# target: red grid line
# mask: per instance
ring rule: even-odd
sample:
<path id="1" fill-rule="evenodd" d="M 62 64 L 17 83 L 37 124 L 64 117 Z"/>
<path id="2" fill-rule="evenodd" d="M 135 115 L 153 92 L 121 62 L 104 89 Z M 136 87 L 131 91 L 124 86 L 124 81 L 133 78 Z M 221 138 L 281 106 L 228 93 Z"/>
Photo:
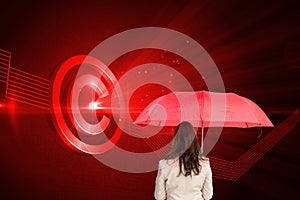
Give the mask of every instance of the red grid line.
<path id="1" fill-rule="evenodd" d="M 2 56 L 9 57 L 10 55 L 10 53 L 3 52 L 0 48 L 0 56 Z"/>
<path id="2" fill-rule="evenodd" d="M 5 58 L 1 57 L 0 58 L 0 62 L 2 63 L 9 64 L 9 60 Z"/>
<path id="3" fill-rule="evenodd" d="M 222 173 L 226 174 L 230 174 L 231 177 L 234 171 L 233 168 L 233 166 L 217 166 L 212 163 L 210 163 L 212 169 L 216 172 L 219 172 L 215 174 L 222 174 Z"/>
<path id="4" fill-rule="evenodd" d="M 0 65 L 0 69 L 3 70 L 7 71 L 6 72 L 7 74 L 8 68 L 9 67 L 4 67 Z"/>
<path id="5" fill-rule="evenodd" d="M 49 86 L 51 84 L 50 81 L 46 81 L 37 79 L 36 77 L 31 75 L 27 75 L 27 74 L 16 71 L 15 68 L 11 68 L 11 73 L 15 75 L 16 76 L 21 76 L 25 78 L 29 79 L 38 83 L 39 83 Z M 15 71 L 12 71 L 13 70 Z"/>
<path id="6" fill-rule="evenodd" d="M 50 87 L 40 85 L 36 83 L 31 82 L 15 76 L 14 75 L 10 75 L 9 78 L 12 79 L 16 79 L 20 81 L 20 82 L 24 82 L 38 87 L 39 88 L 48 90 L 49 88 Z"/>
<path id="7" fill-rule="evenodd" d="M 6 83 L 6 77 L 0 76 L 0 82 L 2 82 Z M 1 79 L 2 78 L 4 79 Z"/>
<path id="8" fill-rule="evenodd" d="M 211 163 L 217 167 L 224 167 L 232 169 L 234 168 L 233 162 L 227 162 L 223 163 L 219 161 L 211 161 L 211 157 L 210 159 L 210 163 Z"/>
<path id="9" fill-rule="evenodd" d="M 3 54 L 0 50 L 0 56 L 6 58 L 4 57 L 8 58 L 11 56 L 9 55 Z"/>
<path id="10" fill-rule="evenodd" d="M 213 174 L 214 179 L 215 178 L 230 180 L 233 180 L 234 174 L 232 172 L 234 171 L 227 171 L 223 172 L 218 169 L 215 169 L 213 165 L 211 165 L 211 169 Z"/>
<path id="11" fill-rule="evenodd" d="M 47 106 L 37 105 L 39 104 L 28 102 L 29 101 L 24 101 L 20 99 L 12 97 L 7 97 L 8 99 L 20 102 L 25 104 L 30 105 L 34 107 L 40 108 L 45 110 L 49 110 L 50 108 Z"/>
<path id="12" fill-rule="evenodd" d="M 230 164 L 234 162 L 226 160 L 219 158 L 210 156 L 209 159 L 210 157 L 210 162 L 222 163 L 226 163 Z"/>
<path id="13" fill-rule="evenodd" d="M 7 72 L 1 71 L 0 69 L 0 74 L 3 74 L 1 75 L 5 77 L 6 80 L 7 76 Z"/>
<path id="14" fill-rule="evenodd" d="M 35 75 L 21 70 L 16 68 L 11 67 L 12 70 L 15 70 L 21 73 L 28 74 L 26 75 L 32 76 L 36 78 L 42 80 L 40 81 L 44 81 L 48 83 L 49 83 L 50 86 L 51 82 L 50 80 L 49 80 Z"/>
<path id="15" fill-rule="evenodd" d="M 10 54 L 12 53 L 3 49 L 0 49 L 1 54 L 2 53 L 4 53 L 8 54 L 8 56 L 12 55 Z"/>
<path id="16" fill-rule="evenodd" d="M 250 168 L 261 158 L 273 147 L 298 124 L 299 120 L 299 109 L 295 111 L 290 115 L 290 116 L 272 131 L 261 141 L 255 145 L 235 162 L 235 172 L 236 180 L 240 177 Z"/>
<path id="17" fill-rule="evenodd" d="M 229 170 L 233 170 L 234 168 L 234 167 L 233 163 L 226 164 L 222 164 L 217 162 L 212 162 L 210 161 L 211 164 L 217 168 L 220 168 Z"/>
<path id="18" fill-rule="evenodd" d="M 38 80 L 34 78 L 32 78 L 28 76 L 18 73 L 12 71 L 12 70 L 10 71 L 11 75 L 9 76 L 19 77 L 20 76 L 24 78 L 31 80 L 29 81 L 34 81 L 34 82 L 42 84 L 48 87 L 49 87 L 50 83 L 43 82 Z"/>
<path id="19" fill-rule="evenodd" d="M 0 60 L 0 65 L 5 66 L 9 66 L 9 61 L 6 62 L 8 63 L 1 62 Z"/>
<path id="20" fill-rule="evenodd" d="M 42 102 L 44 101 L 48 103 L 48 99 L 46 98 L 39 97 L 35 95 L 33 95 L 29 93 L 25 93 L 18 90 L 13 89 L 9 88 L 8 89 L 8 93 L 15 94 L 14 92 L 21 94 L 23 94 L 25 96 L 29 97 L 33 99 L 40 100 Z"/>
<path id="21" fill-rule="evenodd" d="M 9 80 L 10 66 L 11 57 L 11 53 L 2 49 L 1 51 L 7 53 L 8 55 L 8 61 L 9 59 L 7 66 L 7 71 L 6 84 L 6 88 L 5 86 L 6 90 L 5 96 L 7 96 L 7 92 Z"/>
<path id="22" fill-rule="evenodd" d="M 46 94 L 49 94 L 49 90 L 42 90 L 42 89 L 27 85 L 23 83 L 21 83 L 17 81 L 13 80 L 9 80 L 9 85 L 8 83 L 9 87 L 13 84 L 15 84 L 19 85 L 23 87 L 27 87 L 27 88 L 36 90 Z"/>
<path id="23" fill-rule="evenodd" d="M 22 91 L 22 90 L 26 92 L 37 94 L 37 95 L 42 96 L 48 99 L 49 97 L 49 93 L 46 94 L 37 92 L 32 90 L 27 89 L 23 87 L 24 88 L 14 85 L 10 84 L 9 87 L 10 88 L 16 88 Z"/>
<path id="24" fill-rule="evenodd" d="M 7 98 L 9 99 L 14 98 L 14 100 L 17 100 L 21 102 L 26 104 L 30 104 L 32 102 L 39 104 L 41 105 L 31 104 L 31 105 L 41 106 L 45 108 L 49 109 L 49 104 L 48 104 L 38 101 L 28 98 L 27 98 L 23 96 L 18 95 L 13 93 L 7 93 Z M 21 99 L 25 99 L 29 101 L 25 101 Z M 13 95 L 15 97 L 12 97 Z M 11 94 L 12 96 L 10 96 Z"/>
<path id="25" fill-rule="evenodd" d="M 221 175 L 221 176 L 232 177 L 230 178 L 234 177 L 234 173 L 233 172 L 235 171 L 231 170 L 228 170 L 228 168 L 222 168 L 224 169 L 220 168 L 215 168 L 215 166 L 211 164 L 210 163 L 211 167 L 211 168 L 215 176 L 217 176 L 217 177 Z"/>
<path id="26" fill-rule="evenodd" d="M 0 74 L 0 77 L 4 79 L 5 79 L 5 82 L 7 77 L 8 76 L 2 75 Z M 1 70 L 0 72 L 1 74 Z"/>
<path id="27" fill-rule="evenodd" d="M 9 56 L 7 55 L 5 55 L 0 52 L 0 56 L 1 60 L 8 60 L 9 58 Z"/>

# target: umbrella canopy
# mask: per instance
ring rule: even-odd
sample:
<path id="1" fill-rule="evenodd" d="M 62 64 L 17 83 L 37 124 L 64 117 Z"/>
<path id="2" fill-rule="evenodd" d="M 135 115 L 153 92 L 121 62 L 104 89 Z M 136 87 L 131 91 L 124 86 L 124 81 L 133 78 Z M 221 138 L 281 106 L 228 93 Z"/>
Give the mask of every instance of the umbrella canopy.
<path id="1" fill-rule="evenodd" d="M 217 93 L 205 91 L 199 91 L 197 92 L 174 92 L 160 97 L 151 102 L 140 114 L 135 121 L 136 124 L 144 124 L 158 126 L 176 126 L 183 121 L 188 121 L 195 127 L 202 127 L 201 142 L 201 153 L 203 153 L 203 140 L 204 134 L 203 127 L 237 127 L 241 128 L 258 127 L 273 127 L 272 123 L 260 107 L 252 101 L 246 98 L 233 93 Z"/>
<path id="2" fill-rule="evenodd" d="M 241 128 L 258 127 L 273 127 L 272 123 L 261 108 L 251 100 L 233 93 L 219 93 L 204 91 L 199 91 L 195 92 L 174 92 L 160 97 L 151 102 L 139 115 L 135 121 L 135 123 L 159 126 L 176 126 L 183 121 L 188 121 L 196 127 L 237 127 Z"/>

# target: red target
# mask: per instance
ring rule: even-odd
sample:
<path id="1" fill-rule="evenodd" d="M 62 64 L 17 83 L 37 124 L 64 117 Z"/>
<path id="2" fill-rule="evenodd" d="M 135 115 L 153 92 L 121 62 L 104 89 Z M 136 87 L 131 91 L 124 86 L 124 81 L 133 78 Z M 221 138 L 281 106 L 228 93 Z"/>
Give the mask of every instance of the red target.
<path id="1" fill-rule="evenodd" d="M 111 115 L 110 106 L 110 97 L 116 82 L 116 78 L 106 65 L 99 60 L 90 56 L 81 55 L 68 58 L 59 68 L 54 77 L 52 88 L 52 111 L 55 124 L 60 136 L 71 148 L 80 152 L 85 152 L 91 154 L 97 154 L 105 152 L 114 146 L 120 137 L 121 131 Z"/>

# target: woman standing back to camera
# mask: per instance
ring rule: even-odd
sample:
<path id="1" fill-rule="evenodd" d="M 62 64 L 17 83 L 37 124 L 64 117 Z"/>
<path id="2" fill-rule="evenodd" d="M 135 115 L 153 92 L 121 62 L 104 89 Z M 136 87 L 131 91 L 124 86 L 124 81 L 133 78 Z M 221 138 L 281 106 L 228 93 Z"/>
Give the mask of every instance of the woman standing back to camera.
<path id="1" fill-rule="evenodd" d="M 208 158 L 203 158 L 200 154 L 200 146 L 198 142 L 194 128 L 189 122 L 181 122 L 176 128 L 174 132 L 174 137 L 172 143 L 172 150 L 165 157 L 165 159 L 159 161 L 158 173 L 156 179 L 155 193 L 154 195 L 157 200 L 207 200 L 212 198 L 213 193 L 212 178 L 212 174 Z"/>

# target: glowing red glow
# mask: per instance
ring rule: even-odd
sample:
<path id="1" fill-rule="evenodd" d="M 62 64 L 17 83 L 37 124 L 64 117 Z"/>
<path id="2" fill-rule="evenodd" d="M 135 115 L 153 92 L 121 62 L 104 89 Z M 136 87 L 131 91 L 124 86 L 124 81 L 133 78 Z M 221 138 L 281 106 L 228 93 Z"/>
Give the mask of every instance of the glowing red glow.
<path id="1" fill-rule="evenodd" d="M 45 109 L 49 109 L 49 97 L 50 81 L 41 77 L 34 75 L 16 68 L 10 66 L 11 53 L 4 50 L 0 49 L 0 82 L 6 82 L 6 98 L 17 101 L 37 107 Z"/>
<path id="2" fill-rule="evenodd" d="M 89 105 L 89 109 L 94 110 L 99 109 L 98 104 L 97 102 L 91 102 Z"/>
<path id="3" fill-rule="evenodd" d="M 212 166 L 214 177 L 224 179 L 236 181 L 252 166 L 271 148 L 283 137 L 287 134 L 292 127 L 299 121 L 297 112 L 295 112 L 284 122 L 279 127 L 275 129 L 258 143 L 255 145 L 237 160 L 233 162 L 226 160 L 210 156 L 210 161 Z M 0 66 L 0 70 L 3 70 L 0 81 L 7 83 L 7 95 L 8 99 L 19 101 L 36 107 L 47 108 L 49 104 L 47 104 L 49 96 L 48 92 L 50 81 L 23 71 L 12 67 L 10 76 L 11 80 L 7 82 L 8 68 L 8 63 L 5 68 L 4 64 Z M 130 113 L 134 119 L 153 98 L 161 96 L 170 92 L 167 88 L 158 85 L 148 84 L 136 90 L 132 96 L 130 103 Z M 100 113 L 111 110 L 109 103 L 109 98 L 95 98 L 95 101 L 88 103 L 86 108 L 92 111 L 100 111 Z M 10 102 L 9 104 L 0 103 L 0 108 L 4 108 L 8 107 L 13 124 L 16 111 L 14 102 Z M 64 138 L 65 142 L 74 148 L 74 144 L 81 148 L 86 148 L 86 145 L 78 140 L 72 145 L 68 139 Z M 157 140 L 153 143 L 147 144 L 151 147 L 165 144 L 163 137 L 161 140 Z M 122 132 L 118 131 L 115 137 L 111 141 L 115 143 Z M 108 145 L 101 146 L 104 151 L 110 146 Z M 172 77 L 175 75 L 171 73 L 168 76 Z M 148 73 L 148 71 L 143 71 L 144 75 Z M 64 78 L 60 73 L 59 77 Z M 62 124 L 67 130 L 68 127 Z M 257 152 L 261 152 L 258 155 Z M 140 75 L 141 73 L 136 74 Z"/>
<path id="4" fill-rule="evenodd" d="M 80 152 L 84 152 L 92 154 L 98 154 L 106 151 L 114 146 L 120 137 L 121 131 L 117 128 L 112 137 L 104 143 L 94 145 L 86 143 L 75 136 L 73 131 L 69 128 L 72 126 L 78 131 L 83 132 L 84 135 L 94 135 L 98 131 L 100 123 L 100 131 L 102 131 L 101 126 L 105 128 L 110 123 L 110 119 L 104 115 L 98 123 L 94 125 L 86 122 L 84 115 L 81 111 L 83 109 L 88 112 L 85 108 L 89 108 L 90 112 L 94 111 L 98 105 L 94 101 L 85 102 L 97 96 L 94 94 L 90 97 L 85 97 L 80 100 L 78 99 L 82 96 L 80 92 L 84 91 L 83 87 L 94 85 L 93 80 L 91 75 L 83 75 L 76 79 L 74 85 L 68 85 L 68 87 L 64 92 L 63 84 L 67 74 L 78 65 L 85 63 L 94 66 L 104 66 L 101 62 L 95 58 L 83 55 L 79 55 L 70 58 L 64 62 L 57 72 L 54 78 L 52 90 L 52 101 L 54 121 L 58 132 L 64 142 L 73 149 Z M 66 98 L 66 103 L 64 106 L 61 101 L 62 98 Z M 83 107 L 78 101 L 88 103 Z M 101 90 L 102 86 L 96 83 L 98 89 Z M 66 109 L 68 120 L 67 119 L 65 113 Z M 68 94 L 64 94 L 67 90 Z M 98 128 L 96 131 L 94 127 Z M 64 97 L 61 95 L 67 95 Z M 91 115 L 96 113 L 90 113 Z"/>

